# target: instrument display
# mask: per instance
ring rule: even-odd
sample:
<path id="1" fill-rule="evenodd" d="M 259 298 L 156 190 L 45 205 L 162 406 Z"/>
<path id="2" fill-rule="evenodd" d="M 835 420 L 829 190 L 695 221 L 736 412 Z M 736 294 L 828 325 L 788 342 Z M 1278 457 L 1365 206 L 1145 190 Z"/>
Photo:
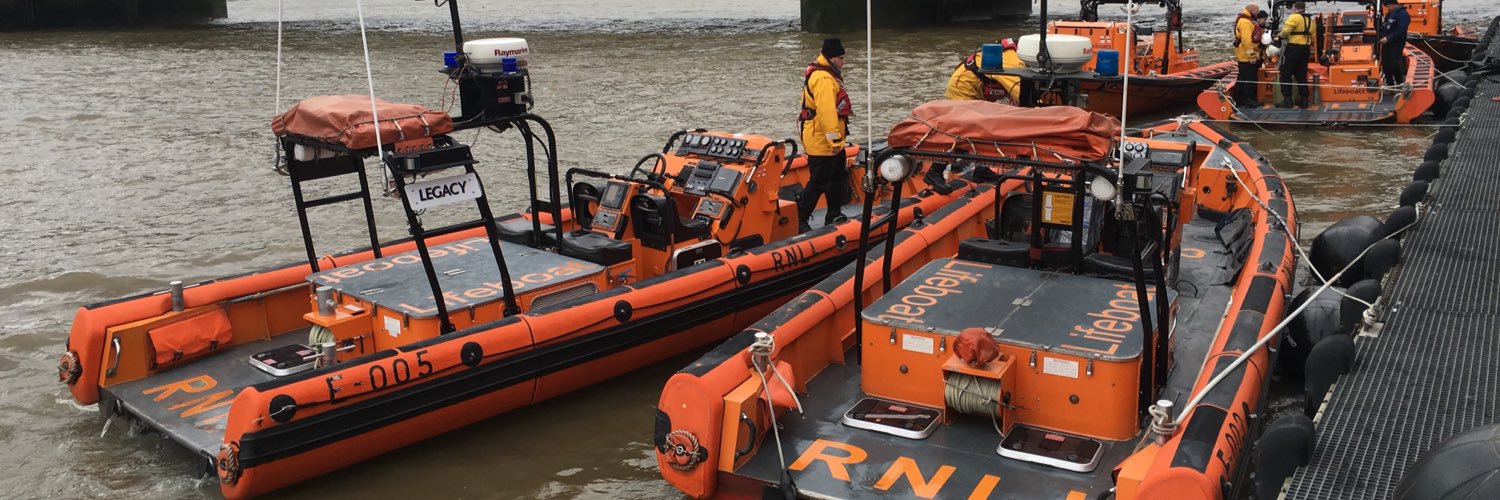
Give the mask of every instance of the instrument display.
<path id="1" fill-rule="evenodd" d="M 617 181 L 610 181 L 600 199 L 600 205 L 605 208 L 619 210 L 623 207 L 624 199 L 628 189 L 625 183 Z"/>
<path id="2" fill-rule="evenodd" d="M 748 150 L 748 140 L 699 134 L 687 134 L 683 138 L 676 154 L 680 156 L 690 154 L 712 157 L 733 163 L 744 162 L 743 158 Z"/>

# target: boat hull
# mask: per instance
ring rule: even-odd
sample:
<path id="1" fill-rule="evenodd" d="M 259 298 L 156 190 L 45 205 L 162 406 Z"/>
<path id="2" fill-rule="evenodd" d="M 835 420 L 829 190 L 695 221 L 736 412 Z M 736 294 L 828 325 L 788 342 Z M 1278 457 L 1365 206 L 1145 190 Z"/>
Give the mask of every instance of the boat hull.
<path id="1" fill-rule="evenodd" d="M 1251 108 L 1239 107 L 1231 97 L 1241 77 L 1236 73 L 1200 93 L 1197 99 L 1200 108 L 1210 119 L 1224 121 L 1250 121 L 1258 124 L 1313 125 L 1361 124 L 1389 122 L 1412 123 L 1436 103 L 1436 70 L 1431 57 L 1409 45 L 1406 49 L 1408 89 L 1385 92 L 1375 87 L 1363 87 L 1336 81 L 1324 87 L 1317 87 L 1311 96 L 1315 104 L 1307 108 L 1278 108 L 1271 104 L 1281 99 L 1281 86 L 1272 80 L 1275 74 L 1264 70 L 1257 84 L 1257 94 L 1263 105 Z M 1309 65 L 1309 83 L 1317 81 L 1329 82 L 1329 75 L 1342 70 L 1337 66 L 1329 67 L 1312 61 Z"/>
<path id="2" fill-rule="evenodd" d="M 908 349 L 896 331 L 866 326 L 861 351 L 854 350 L 855 266 L 864 265 L 863 304 L 872 304 L 882 296 L 884 258 L 891 259 L 890 283 L 902 283 L 919 268 L 954 253 L 959 241 L 983 235 L 997 193 L 986 191 L 967 204 L 957 204 L 896 236 L 889 257 L 875 256 L 836 273 L 669 379 L 659 400 L 655 439 L 663 478 L 695 498 L 754 495 L 777 489 L 784 466 L 804 496 L 847 498 L 889 493 L 934 498 L 959 497 L 1094 498 L 1118 486 L 1117 498 L 1220 498 L 1223 484 L 1241 481 L 1247 447 L 1257 431 L 1244 425 L 1263 403 L 1271 352 L 1261 349 L 1188 417 L 1187 425 L 1163 447 L 1143 442 L 1142 433 L 1122 440 L 1104 439 L 1099 468 L 1084 474 L 995 456 L 998 440 L 989 419 L 945 414 L 937 432 L 923 439 L 900 438 L 853 428 L 840 422 L 855 402 L 870 393 L 871 379 L 859 373 L 879 362 L 872 353 L 881 348 Z M 1197 261 L 1173 281 L 1193 283 L 1190 311 L 1177 312 L 1171 337 L 1177 368 L 1168 378 L 1161 397 L 1190 398 L 1189 393 L 1281 320 L 1293 274 L 1292 239 L 1275 229 L 1277 216 L 1296 227 L 1291 200 L 1273 169 L 1248 145 L 1203 123 L 1186 123 L 1192 133 L 1161 139 L 1202 148 L 1214 143 L 1219 161 L 1194 176 L 1197 186 L 1216 186 L 1183 201 L 1195 213 L 1213 218 L 1195 221 L 1192 232 L 1182 237 L 1181 261 Z M 774 361 L 802 398 L 803 416 L 780 419 L 775 438 L 770 429 L 783 405 L 767 410 L 766 392 L 750 367 L 747 348 L 759 332 L 775 339 Z M 1023 355 L 1009 357 L 1021 378 L 1049 368 Z M 687 434 L 703 450 L 701 463 L 685 459 L 676 447 Z M 1229 168 L 1235 169 L 1247 189 L 1225 192 L 1217 186 L 1237 182 Z M 1107 377 L 1105 362 L 1089 364 L 1088 377 Z M 1018 411 L 1038 404 L 1019 392 Z M 1247 190 L 1267 201 L 1268 211 L 1251 202 Z M 1213 220 L 1233 219 L 1221 233 Z M 1179 125 L 1154 125 L 1148 131 L 1169 130 Z M 1009 425 L 1011 412 L 994 426 Z M 939 281 L 922 281 L 930 287 L 946 286 Z M 912 374 L 921 363 L 912 360 Z"/>
<path id="3" fill-rule="evenodd" d="M 224 307 L 240 323 L 253 323 L 232 304 L 254 304 L 266 325 L 261 332 L 283 332 L 236 345 L 235 349 L 156 374 L 113 372 L 136 380 L 104 385 L 103 362 L 82 364 L 79 381 L 68 386 L 80 401 L 97 400 L 106 415 L 124 414 L 139 420 L 206 457 L 216 471 L 226 497 L 246 497 L 269 492 L 526 405 L 535 404 L 727 337 L 771 311 L 799 292 L 852 261 L 860 224 L 849 221 L 601 292 L 297 374 L 274 378 L 248 368 L 240 352 L 295 344 L 306 329 L 299 314 L 307 308 L 309 266 L 302 264 L 203 283 L 186 289 L 187 314 Z M 68 344 L 75 357 L 108 358 L 106 337 L 121 334 L 121 326 L 172 315 L 169 294 L 160 292 L 80 309 Z M 951 194 L 924 193 L 907 199 L 896 220 L 903 228 L 919 210 L 931 213 L 969 188 L 959 180 Z M 371 260 L 374 253 L 366 251 L 325 258 L 319 268 L 328 269 Z M 477 235 L 469 231 L 431 238 L 431 245 Z M 259 378 L 221 376 L 225 366 Z M 411 246 L 405 243 L 385 247 L 388 256 Z"/>
<path id="4" fill-rule="evenodd" d="M 1157 76 L 1131 75 L 1129 82 L 1129 96 L 1127 112 L 1131 114 L 1169 112 L 1192 104 L 1199 94 L 1233 71 L 1235 65 L 1229 61 L 1184 72 Z M 1087 94 L 1087 110 L 1117 116 L 1121 111 L 1124 83 L 1122 78 L 1081 80 L 1080 90 Z"/>

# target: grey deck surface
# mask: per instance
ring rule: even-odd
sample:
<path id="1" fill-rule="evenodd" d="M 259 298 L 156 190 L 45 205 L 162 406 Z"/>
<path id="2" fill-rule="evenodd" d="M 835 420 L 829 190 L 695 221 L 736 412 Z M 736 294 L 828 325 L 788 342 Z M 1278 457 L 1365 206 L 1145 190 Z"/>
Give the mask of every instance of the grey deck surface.
<path id="1" fill-rule="evenodd" d="M 435 301 L 419 255 L 416 250 L 361 262 L 309 275 L 308 281 L 314 284 L 332 286 L 337 291 L 421 318 L 435 317 L 437 313 Z M 463 303 L 465 307 L 503 300 L 501 275 L 488 240 L 482 236 L 443 244 L 431 245 L 428 250 L 443 293 L 464 298 L 445 300 L 451 308 Z M 517 293 L 580 279 L 603 272 L 604 266 L 512 243 L 500 241 L 500 248 Z M 484 294 L 465 294 L 484 289 Z"/>
<path id="2" fill-rule="evenodd" d="M 216 455 L 222 442 L 231 402 L 240 389 L 277 378 L 250 365 L 248 360 L 254 354 L 290 344 L 307 342 L 307 329 L 303 329 L 263 340 L 243 344 L 146 378 L 101 389 L 119 400 L 125 409 L 151 427 L 190 449 L 211 456 Z M 179 390 L 161 388 L 183 383 Z M 211 383 L 199 377 L 209 377 Z"/>
<path id="3" fill-rule="evenodd" d="M 931 479 L 941 464 L 955 468 L 935 498 L 966 498 L 975 490 L 985 474 L 1001 478 L 991 493 L 992 498 L 1064 498 L 1069 490 L 1085 493 L 1090 498 L 1113 486 L 1111 468 L 1133 451 L 1137 440 L 1105 442 L 1099 467 L 1093 473 L 1078 473 L 1001 457 L 995 452 L 1000 440 L 990 420 L 963 414 L 951 425 L 941 425 L 933 435 L 923 440 L 912 440 L 844 426 L 839 422 L 843 413 L 862 397 L 859 367 L 851 356 L 849 365 L 831 365 L 809 383 L 808 395 L 801 399 L 807 415 L 782 417 L 780 434 L 788 465 L 821 438 L 854 445 L 868 452 L 868 459 L 848 466 L 849 481 L 834 479 L 821 460 L 792 475 L 802 494 L 816 498 L 911 497 L 914 493 L 908 480 L 898 480 L 885 492 L 874 486 L 898 456 L 915 460 L 925 477 Z M 1214 223 L 1196 218 L 1185 229 L 1182 246 L 1203 251 L 1204 258 L 1184 259 L 1177 286 L 1179 305 L 1174 354 L 1178 368 L 1170 374 L 1162 396 L 1185 405 L 1199 368 L 1217 332 L 1222 314 L 1233 289 L 1222 284 L 1229 258 L 1214 232 Z M 775 485 L 781 468 L 774 441 L 768 436 L 753 457 L 734 473 Z"/>
<path id="4" fill-rule="evenodd" d="M 1309 123 L 1369 123 L 1388 120 L 1395 116 L 1396 110 L 1394 99 L 1387 94 L 1380 102 L 1358 106 L 1353 103 L 1327 103 L 1311 109 L 1291 108 L 1279 108 L 1269 105 L 1257 108 L 1240 108 L 1240 115 L 1243 119 L 1260 122 Z"/>
<path id="5" fill-rule="evenodd" d="M 1463 125 L 1429 193 L 1430 212 L 1402 241 L 1404 265 L 1382 298 L 1393 306 L 1377 336 L 1358 336 L 1356 367 L 1335 384 L 1317 421 L 1318 436 L 1312 464 L 1296 472 L 1285 489 L 1286 499 L 1381 499 L 1391 497 L 1406 470 L 1434 444 L 1476 426 L 1500 422 L 1500 304 L 1500 182 L 1500 103 L 1490 99 L 1500 93 L 1500 84 L 1485 80 L 1478 86 Z"/>

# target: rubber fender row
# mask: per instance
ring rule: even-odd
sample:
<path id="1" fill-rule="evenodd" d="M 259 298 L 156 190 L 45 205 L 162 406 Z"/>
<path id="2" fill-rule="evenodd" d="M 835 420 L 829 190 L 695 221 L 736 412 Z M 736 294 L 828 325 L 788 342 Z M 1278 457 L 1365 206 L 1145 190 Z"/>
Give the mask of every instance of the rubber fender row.
<path id="1" fill-rule="evenodd" d="M 1421 500 L 1445 498 L 1500 498 L 1500 423 L 1473 428 L 1434 445 L 1423 453 L 1420 460 L 1408 468 L 1397 487 L 1392 498 L 1399 500 Z M 1493 40 L 1500 32 L 1500 17 L 1495 17 L 1473 53 L 1463 91 L 1447 115 L 1454 116 L 1455 110 L 1466 109 L 1481 79 L 1480 69 L 1494 70 L 1493 64 L 1500 64 L 1488 60 L 1487 53 Z M 1425 160 L 1414 175 L 1414 179 L 1429 181 L 1438 177 L 1440 167 L 1436 164 L 1429 166 Z M 1446 134 L 1450 129 L 1445 129 L 1434 138 L 1434 146 L 1451 144 L 1456 134 Z"/>
<path id="2" fill-rule="evenodd" d="M 1306 401 L 1303 413 L 1282 415 L 1271 423 L 1256 441 L 1254 452 L 1256 498 L 1276 498 L 1283 484 L 1297 469 L 1309 463 L 1316 448 L 1316 429 L 1312 420 L 1330 388 L 1338 377 L 1351 371 L 1355 363 L 1354 335 L 1363 325 L 1366 311 L 1382 294 L 1381 280 L 1401 261 L 1401 247 L 1396 238 L 1384 238 L 1416 220 L 1415 206 L 1402 206 L 1390 214 L 1384 223 L 1370 216 L 1354 216 L 1338 222 L 1315 238 L 1309 263 L 1325 277 L 1330 277 L 1359 257 L 1363 262 L 1355 262 L 1330 290 L 1313 297 L 1313 289 L 1305 289 L 1294 298 L 1290 307 L 1294 310 L 1311 301 L 1302 314 L 1293 319 L 1283 340 L 1277 361 L 1284 378 L 1303 378 Z M 1358 257 L 1369 246 L 1370 252 Z"/>
<path id="3" fill-rule="evenodd" d="M 1354 369 L 1355 359 L 1354 334 L 1361 328 L 1368 306 L 1380 298 L 1383 278 L 1402 261 L 1400 240 L 1404 230 L 1417 221 L 1417 204 L 1427 200 L 1430 183 L 1441 176 L 1441 168 L 1459 132 L 1458 126 L 1469 107 L 1488 63 L 1487 52 L 1500 27 L 1500 17 L 1493 19 L 1465 71 L 1449 74 L 1463 84 L 1448 83 L 1439 88 L 1440 100 L 1447 104 L 1444 123 L 1413 173 L 1413 179 L 1399 194 L 1398 206 L 1383 222 L 1364 214 L 1339 221 L 1315 238 L 1308 263 L 1325 276 L 1330 276 L 1360 257 L 1332 288 L 1341 294 L 1327 293 L 1314 297 L 1310 288 L 1293 299 L 1292 309 L 1313 301 L 1290 325 L 1277 361 L 1283 376 L 1302 376 L 1307 399 L 1303 414 L 1284 415 L 1269 425 L 1255 444 L 1256 498 L 1276 498 L 1284 481 L 1298 468 L 1309 463 L 1315 450 L 1315 426 L 1312 420 L 1336 378 Z M 1471 498 L 1500 498 L 1500 424 L 1478 427 L 1432 447 L 1402 479 L 1393 498 L 1404 500 L 1448 498 L 1456 495 Z"/>

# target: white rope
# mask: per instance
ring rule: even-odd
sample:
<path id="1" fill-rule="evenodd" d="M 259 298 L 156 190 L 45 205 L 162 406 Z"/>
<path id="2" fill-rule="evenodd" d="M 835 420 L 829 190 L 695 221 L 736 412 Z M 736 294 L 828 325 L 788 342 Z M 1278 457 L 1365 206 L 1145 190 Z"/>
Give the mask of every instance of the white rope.
<path id="1" fill-rule="evenodd" d="M 1122 85 L 1122 100 L 1120 118 L 1120 125 L 1121 129 L 1120 138 L 1121 143 L 1125 143 L 1128 107 L 1129 85 L 1130 74 L 1133 70 L 1133 57 L 1134 31 L 1133 16 L 1138 7 L 1133 0 L 1129 0 L 1126 6 L 1121 7 L 1126 9 L 1127 17 L 1127 25 L 1131 31 L 1131 36 L 1127 37 L 1125 53 L 1119 55 L 1121 60 L 1118 65 L 1118 69 L 1122 74 L 1123 78 Z M 1122 169 L 1124 161 L 1123 149 L 1121 149 L 1120 158 Z"/>
<path id="2" fill-rule="evenodd" d="M 1201 118 L 1197 121 L 1208 123 L 1239 123 L 1306 126 L 1322 126 L 1333 125 L 1343 127 L 1380 127 L 1403 128 L 1429 128 L 1460 127 L 1460 124 L 1421 124 L 1409 123 L 1405 124 L 1389 123 L 1359 123 L 1337 122 L 1297 121 L 1253 120 L 1218 120 L 1206 118 Z"/>
<path id="3" fill-rule="evenodd" d="M 866 0 L 867 36 L 866 54 L 867 65 L 867 113 L 866 117 L 867 125 L 867 142 L 863 149 L 868 149 L 874 146 L 873 119 L 874 112 L 873 89 L 873 59 L 872 0 Z M 872 152 L 866 151 L 866 158 L 874 159 Z M 876 166 L 870 165 L 865 167 L 874 170 Z"/>
<path id="4" fill-rule="evenodd" d="M 282 75 L 283 61 L 282 57 L 283 41 L 283 17 L 282 0 L 278 0 L 277 7 L 277 31 L 275 85 L 275 96 L 273 102 L 273 117 L 279 115 L 281 110 L 280 106 L 282 90 Z M 273 170 L 283 175 L 289 175 L 289 171 L 282 167 L 284 150 L 279 139 L 273 135 Z"/>
<path id="5" fill-rule="evenodd" d="M 1419 213 L 1419 218 L 1411 223 L 1378 240 L 1370 245 L 1311 295 L 1306 302 L 1290 313 L 1278 324 L 1264 335 L 1253 345 L 1244 351 L 1228 366 L 1206 384 L 1184 408 L 1183 412 L 1172 422 L 1173 426 L 1180 425 L 1210 391 L 1243 363 L 1252 354 L 1262 348 L 1298 315 L 1313 303 L 1313 299 L 1333 286 L 1334 282 L 1357 263 L 1378 243 L 1401 233 L 1414 226 L 1422 220 Z"/>
<path id="6" fill-rule="evenodd" d="M 277 32 L 275 90 L 275 99 L 273 103 L 273 116 L 280 114 L 280 105 L 282 97 L 282 78 L 283 60 L 282 56 L 283 42 L 283 4 L 282 0 L 278 0 L 277 7 Z"/>
<path id="7" fill-rule="evenodd" d="M 383 152 L 383 143 L 380 133 L 380 124 L 373 85 L 373 79 L 366 32 L 366 27 L 362 9 L 362 0 L 355 0 L 359 19 L 361 39 L 366 70 L 372 117 L 376 141 L 377 156 L 381 161 L 383 171 L 385 170 Z"/>
<path id="8" fill-rule="evenodd" d="M 1430 55 L 1435 55 L 1450 62 L 1464 64 L 1470 61 L 1462 61 L 1453 59 L 1446 56 L 1432 46 L 1429 40 L 1424 38 L 1420 41 L 1430 50 L 1424 52 Z"/>
<path id="9" fill-rule="evenodd" d="M 1311 259 L 1302 248 L 1297 239 L 1290 231 L 1290 227 L 1281 214 L 1273 210 L 1259 197 L 1255 193 L 1255 186 L 1248 184 L 1243 180 L 1227 158 L 1225 158 L 1224 163 L 1225 168 L 1230 171 L 1238 183 L 1246 188 L 1246 192 L 1261 208 L 1272 216 L 1278 223 L 1282 233 L 1286 235 L 1299 257 L 1309 264 L 1309 268 L 1321 284 L 1329 282 L 1315 266 L 1311 265 Z M 1368 308 L 1375 307 L 1371 303 L 1342 291 L 1334 289 L 1335 293 L 1359 303 Z"/>
<path id="10" fill-rule="evenodd" d="M 1340 85 L 1325 83 L 1300 83 L 1288 81 L 1272 81 L 1240 80 L 1236 79 L 1236 83 L 1266 84 L 1296 86 L 1339 88 L 1363 89 L 1374 90 L 1405 90 L 1409 83 L 1405 83 L 1385 86 L 1375 85 Z M 1169 78 L 1178 79 L 1191 80 L 1223 83 L 1222 79 L 1173 74 Z M 1161 76 L 1168 77 L 1166 74 Z"/>
<path id="11" fill-rule="evenodd" d="M 1124 183 L 1125 158 L 1124 149 L 1127 128 L 1126 123 L 1128 106 L 1129 82 L 1133 59 L 1134 28 L 1133 17 L 1136 8 L 1134 0 L 1130 0 L 1126 5 L 1121 7 L 1126 10 L 1127 18 L 1127 26 L 1131 33 L 1126 42 L 1126 53 L 1119 55 L 1122 60 L 1117 65 L 1117 70 L 1122 73 L 1123 79 L 1121 94 L 1120 135 L 1118 150 L 1118 162 L 1121 175 L 1117 175 L 1116 183 L 1116 218 L 1124 219 L 1126 212 L 1126 205 Z"/>
<path id="12" fill-rule="evenodd" d="M 785 456 L 779 436 L 779 424 L 776 420 L 776 407 L 771 395 L 772 388 L 766 375 L 767 370 L 771 371 L 774 376 L 779 379 L 793 399 L 798 413 L 804 413 L 800 401 L 791 385 L 779 372 L 771 355 L 774 350 L 774 338 L 768 334 L 759 333 L 756 340 L 749 349 L 752 359 L 751 367 L 762 383 L 762 393 L 767 404 L 771 420 L 770 424 L 776 444 L 782 470 L 787 471 Z"/>

